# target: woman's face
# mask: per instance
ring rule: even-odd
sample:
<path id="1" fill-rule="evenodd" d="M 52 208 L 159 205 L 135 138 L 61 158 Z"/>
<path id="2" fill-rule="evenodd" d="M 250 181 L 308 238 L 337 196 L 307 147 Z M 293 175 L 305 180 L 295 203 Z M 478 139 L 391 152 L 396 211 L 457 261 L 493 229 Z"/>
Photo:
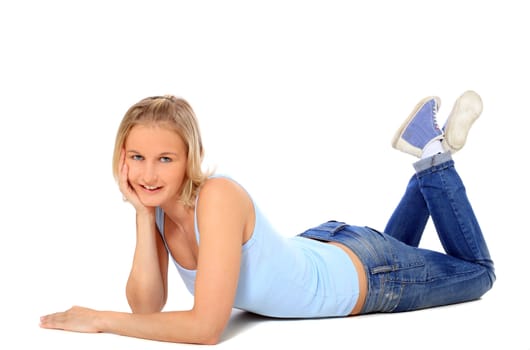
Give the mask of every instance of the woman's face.
<path id="1" fill-rule="evenodd" d="M 128 179 L 130 184 L 136 192 L 141 202 L 146 206 L 150 207 L 161 206 L 166 203 L 176 203 L 179 198 L 182 184 L 186 174 L 187 160 L 187 150 L 182 138 L 173 130 L 167 127 L 147 124 L 149 125 L 137 125 L 132 128 L 125 142 L 125 162 L 128 167 Z"/>

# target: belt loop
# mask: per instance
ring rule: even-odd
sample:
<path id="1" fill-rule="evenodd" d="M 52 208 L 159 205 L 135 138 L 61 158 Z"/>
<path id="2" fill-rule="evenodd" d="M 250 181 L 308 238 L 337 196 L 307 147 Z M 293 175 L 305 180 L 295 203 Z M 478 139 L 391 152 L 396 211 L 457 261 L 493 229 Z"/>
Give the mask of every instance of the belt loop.
<path id="1" fill-rule="evenodd" d="M 337 226 L 331 231 L 331 235 L 333 236 L 334 235 L 338 232 L 345 228 L 347 226 L 349 226 L 347 224 L 343 223 Z"/>

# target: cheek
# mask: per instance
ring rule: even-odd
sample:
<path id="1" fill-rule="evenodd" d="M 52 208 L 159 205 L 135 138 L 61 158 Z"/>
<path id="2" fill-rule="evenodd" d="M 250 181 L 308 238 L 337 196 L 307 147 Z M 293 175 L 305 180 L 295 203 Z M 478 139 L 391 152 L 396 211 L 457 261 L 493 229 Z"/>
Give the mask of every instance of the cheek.
<path id="1" fill-rule="evenodd" d="M 135 162 L 126 162 L 126 163 L 128 167 L 128 179 L 131 180 L 137 179 L 140 173 L 141 173 L 140 168 Z"/>
<path id="2" fill-rule="evenodd" d="M 167 182 L 177 185 L 181 185 L 180 184 L 183 180 L 185 176 L 185 170 L 180 167 L 173 167 L 170 169 L 166 169 L 168 170 L 164 172 L 164 175 L 163 175 Z"/>

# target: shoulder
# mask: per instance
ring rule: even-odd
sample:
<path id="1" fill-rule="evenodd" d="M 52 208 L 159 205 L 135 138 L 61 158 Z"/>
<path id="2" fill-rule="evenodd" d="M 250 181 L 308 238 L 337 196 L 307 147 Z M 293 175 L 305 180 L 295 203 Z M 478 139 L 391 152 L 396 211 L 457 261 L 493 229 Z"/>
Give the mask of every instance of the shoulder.
<path id="1" fill-rule="evenodd" d="M 249 239 L 254 226 L 254 208 L 252 200 L 245 190 L 236 182 L 228 178 L 210 178 L 204 184 L 200 191 L 196 207 L 196 218 L 199 231 L 205 237 L 212 237 L 208 232 L 214 233 L 213 236 L 225 238 L 234 233 L 238 240 L 238 245 Z"/>
<path id="2" fill-rule="evenodd" d="M 198 209 L 217 204 L 220 205 L 236 206 L 240 205 L 247 206 L 251 201 L 250 197 L 243 187 L 232 179 L 225 177 L 213 177 L 206 180 L 200 189 L 197 204 Z"/>

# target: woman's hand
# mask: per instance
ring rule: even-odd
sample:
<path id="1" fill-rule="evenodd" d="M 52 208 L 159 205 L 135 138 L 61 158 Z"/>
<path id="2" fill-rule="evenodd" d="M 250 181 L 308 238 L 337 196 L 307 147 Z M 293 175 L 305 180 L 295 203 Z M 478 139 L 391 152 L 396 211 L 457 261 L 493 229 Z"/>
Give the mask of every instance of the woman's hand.
<path id="1" fill-rule="evenodd" d="M 137 213 L 141 212 L 150 211 L 147 207 L 143 205 L 135 191 L 128 181 L 128 174 L 129 168 L 125 161 L 125 152 L 126 151 L 122 150 L 120 158 L 120 163 L 119 182 L 119 188 L 123 196 L 123 200 L 131 203 L 135 209 Z"/>
<path id="2" fill-rule="evenodd" d="M 75 306 L 66 311 L 43 316 L 40 319 L 40 327 L 51 329 L 60 329 L 70 331 L 90 333 L 96 333 L 101 331 L 96 327 L 99 312 L 91 309 Z"/>

